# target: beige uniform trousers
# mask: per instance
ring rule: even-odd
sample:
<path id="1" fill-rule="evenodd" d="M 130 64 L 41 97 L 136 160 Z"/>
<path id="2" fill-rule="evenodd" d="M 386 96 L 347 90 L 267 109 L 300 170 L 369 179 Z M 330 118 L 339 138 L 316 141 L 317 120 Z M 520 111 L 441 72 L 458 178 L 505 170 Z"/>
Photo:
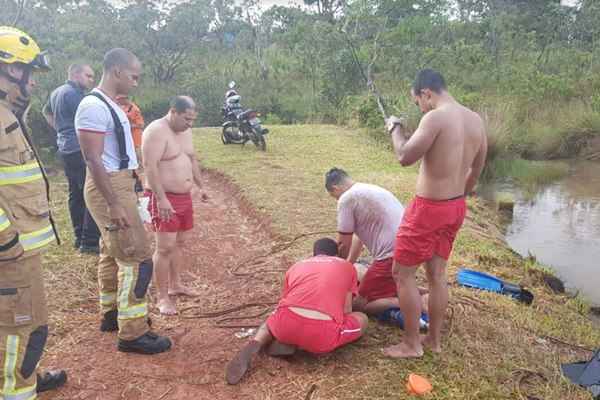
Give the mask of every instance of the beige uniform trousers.
<path id="1" fill-rule="evenodd" d="M 147 318 L 147 289 L 152 277 L 152 262 L 150 245 L 137 208 L 137 197 L 134 191 L 135 180 L 130 169 L 109 174 L 113 190 L 124 207 L 131 227 L 117 230 L 113 229 L 106 201 L 96 186 L 88 169 L 84 194 L 86 204 L 101 232 L 100 255 L 98 266 L 98 275 L 101 311 L 104 313 L 118 309 L 119 338 L 123 340 L 133 340 L 145 334 L 149 329 Z"/>
<path id="2" fill-rule="evenodd" d="M 0 264 L 0 359 L 2 363 L 0 382 L 0 398 L 6 400 L 28 400 L 36 398 L 36 383 L 37 379 L 36 370 L 44 349 L 48 332 L 47 321 L 48 315 L 41 266 L 41 254 L 36 254 Z"/>

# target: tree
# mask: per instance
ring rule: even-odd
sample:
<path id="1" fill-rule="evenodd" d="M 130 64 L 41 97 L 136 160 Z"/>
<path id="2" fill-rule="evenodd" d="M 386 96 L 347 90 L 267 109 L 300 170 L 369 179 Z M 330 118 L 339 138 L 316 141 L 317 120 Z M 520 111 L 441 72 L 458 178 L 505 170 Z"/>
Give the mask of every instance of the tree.
<path id="1" fill-rule="evenodd" d="M 188 56 L 194 48 L 201 46 L 203 41 L 210 32 L 210 24 L 215 20 L 215 12 L 208 0 L 196 0 L 185 3 L 180 3 L 171 8 L 163 8 L 161 2 L 146 0 L 130 5 L 121 12 L 121 21 L 131 27 L 134 33 L 130 40 L 130 47 L 139 49 L 141 54 L 149 56 L 147 60 L 155 83 L 168 83 L 174 80 L 177 72 L 188 60 Z"/>
<path id="2" fill-rule="evenodd" d="M 304 0 L 304 4 L 311 6 L 316 6 L 318 14 L 325 17 L 330 20 L 334 20 L 335 16 L 339 14 L 347 3 L 343 0 Z"/>

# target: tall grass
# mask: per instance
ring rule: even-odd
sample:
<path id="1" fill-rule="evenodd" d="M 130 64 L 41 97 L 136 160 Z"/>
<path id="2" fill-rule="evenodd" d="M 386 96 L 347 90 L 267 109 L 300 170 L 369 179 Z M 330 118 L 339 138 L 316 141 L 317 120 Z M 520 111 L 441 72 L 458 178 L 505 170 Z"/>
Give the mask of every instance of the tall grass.
<path id="1" fill-rule="evenodd" d="M 550 99 L 533 105 L 524 100 L 511 100 L 498 98 L 493 100 L 491 104 L 479 110 L 486 122 L 489 140 L 489 159 L 493 161 L 497 157 L 506 158 L 547 159 L 570 158 L 578 156 L 585 148 L 589 139 L 600 134 L 600 112 L 596 111 L 588 101 L 576 100 L 558 103 Z"/>

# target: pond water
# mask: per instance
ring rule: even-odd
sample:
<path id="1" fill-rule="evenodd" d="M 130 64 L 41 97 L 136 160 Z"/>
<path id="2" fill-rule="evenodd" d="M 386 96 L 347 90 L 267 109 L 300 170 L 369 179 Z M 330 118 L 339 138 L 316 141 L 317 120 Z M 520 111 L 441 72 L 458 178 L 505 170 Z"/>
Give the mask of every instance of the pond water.
<path id="1" fill-rule="evenodd" d="M 534 255 L 539 262 L 552 268 L 565 283 L 569 291 L 582 293 L 593 305 L 600 306 L 600 163 L 586 162 L 579 162 L 571 165 L 568 177 L 554 183 L 533 189 L 522 187 L 510 181 L 497 182 L 485 189 L 488 198 L 490 192 L 498 193 L 511 193 L 515 200 L 512 221 L 507 225 L 505 234 L 508 244 L 517 252 L 523 256 Z"/>

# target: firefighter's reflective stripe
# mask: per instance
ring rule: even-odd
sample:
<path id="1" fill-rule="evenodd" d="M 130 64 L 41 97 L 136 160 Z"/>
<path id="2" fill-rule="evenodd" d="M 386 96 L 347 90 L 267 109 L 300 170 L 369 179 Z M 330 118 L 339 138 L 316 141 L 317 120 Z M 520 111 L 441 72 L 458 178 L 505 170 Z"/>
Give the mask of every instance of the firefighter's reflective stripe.
<path id="1" fill-rule="evenodd" d="M 54 232 L 52 227 L 53 226 L 49 225 L 41 229 L 33 232 L 21 234 L 20 237 L 20 241 L 25 251 L 29 251 L 37 249 L 46 245 L 52 242 L 55 238 Z"/>
<path id="2" fill-rule="evenodd" d="M 129 304 L 129 293 L 130 293 L 134 277 L 133 271 L 133 267 L 129 266 L 120 266 L 118 274 L 121 282 L 121 289 L 118 296 L 118 306 L 119 310 L 128 308 Z"/>
<path id="3" fill-rule="evenodd" d="M 0 186 L 2 186 L 25 183 L 41 179 L 43 178 L 41 169 L 38 163 L 34 161 L 23 165 L 6 167 L 0 167 Z"/>
<path id="4" fill-rule="evenodd" d="M 117 300 L 117 293 L 115 292 L 100 292 L 100 304 L 109 306 L 115 304 Z"/>
<path id="5" fill-rule="evenodd" d="M 119 271 L 121 286 L 118 296 L 118 319 L 131 319 L 143 317 L 147 315 L 147 304 L 146 302 L 129 306 L 129 300 L 134 281 L 134 267 L 130 266 L 120 266 Z"/>
<path id="6" fill-rule="evenodd" d="M 120 308 L 118 310 L 118 319 L 132 319 L 145 317 L 147 314 L 147 304 L 146 302 L 139 304 L 124 309 Z"/>
<path id="7" fill-rule="evenodd" d="M 8 228 L 11 224 L 9 219 L 5 212 L 1 207 L 0 209 L 0 232 L 1 232 Z"/>
<path id="8" fill-rule="evenodd" d="M 26 388 L 14 391 L 10 393 L 3 395 L 0 399 L 7 400 L 33 400 L 37 398 L 36 386 L 31 386 Z"/>
<path id="9" fill-rule="evenodd" d="M 12 335 L 8 335 L 6 338 L 5 356 L 3 365 L 4 371 L 3 373 L 4 383 L 2 390 L 0 393 L 0 399 L 7 400 L 31 400 L 36 399 L 36 387 L 35 385 L 19 389 L 15 389 L 16 383 L 16 378 L 17 364 L 19 349 L 20 336 Z"/>
<path id="10" fill-rule="evenodd" d="M 19 336 L 13 335 L 8 335 L 6 338 L 5 351 L 4 366 L 3 364 L 4 372 L 4 377 L 3 393 L 6 394 L 14 392 L 16 382 L 16 378 L 15 374 L 18 355 L 19 341 Z"/>

